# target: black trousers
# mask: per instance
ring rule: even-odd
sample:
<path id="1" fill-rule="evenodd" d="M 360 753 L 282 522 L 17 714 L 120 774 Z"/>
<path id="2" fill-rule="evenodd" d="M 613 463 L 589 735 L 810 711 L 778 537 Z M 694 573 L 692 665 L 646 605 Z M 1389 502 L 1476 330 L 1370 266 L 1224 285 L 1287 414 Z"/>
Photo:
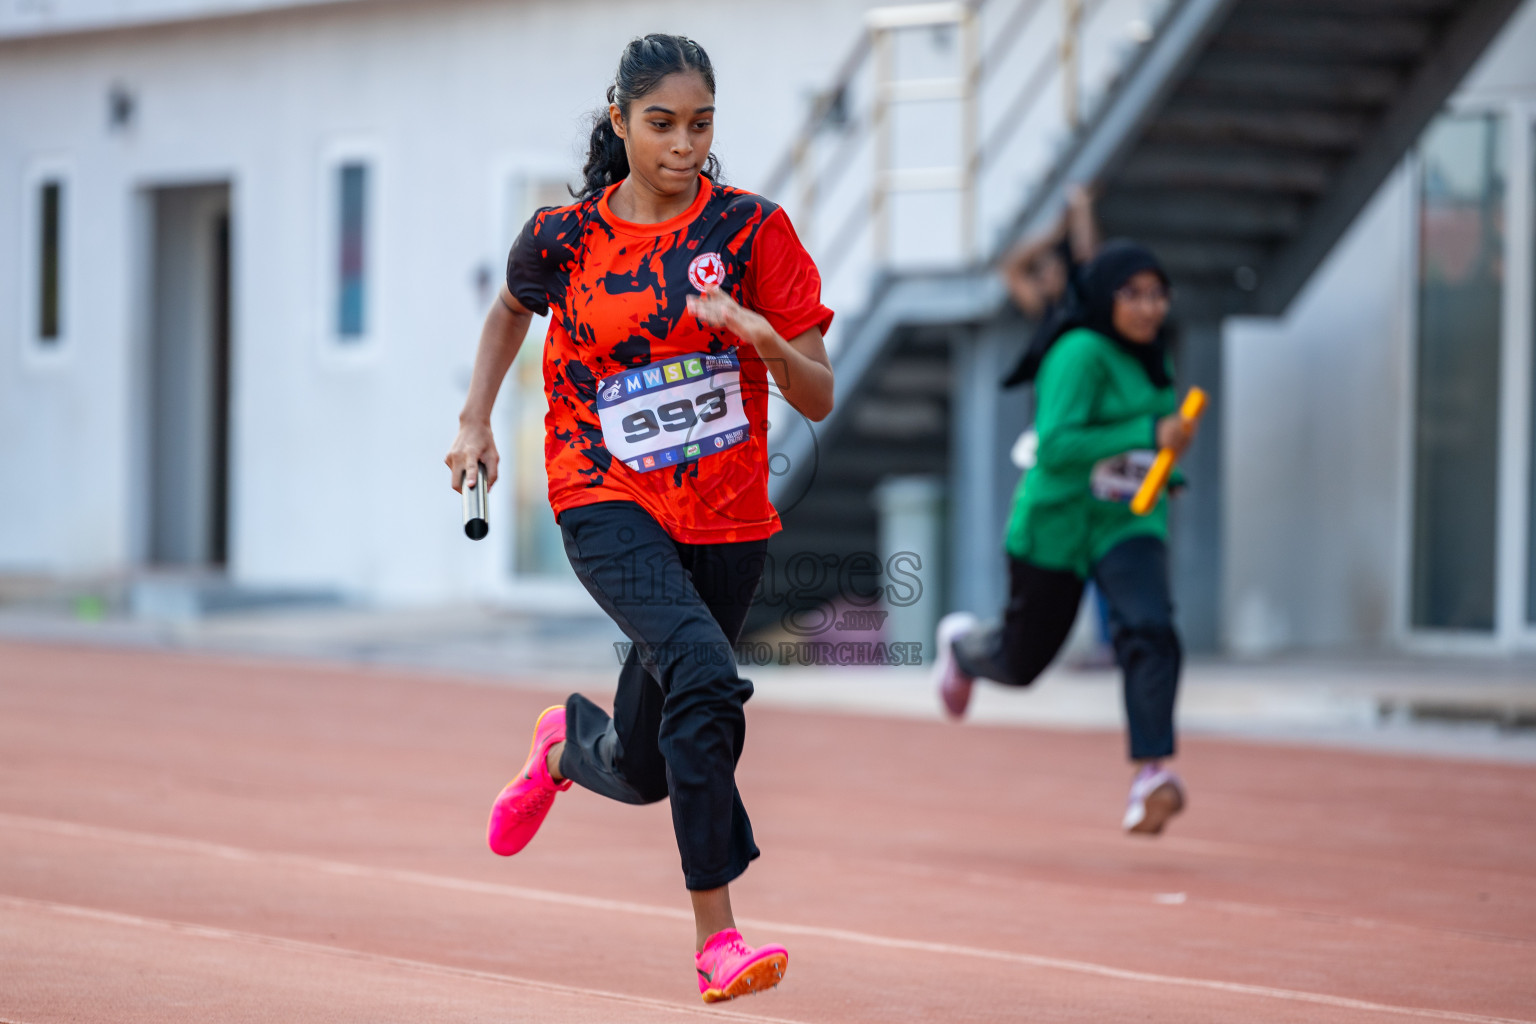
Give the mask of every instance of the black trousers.
<path id="1" fill-rule="evenodd" d="M 733 777 L 746 736 L 743 705 L 753 693 L 752 684 L 739 676 L 732 648 L 742 628 L 763 568 L 767 540 L 728 544 L 692 545 L 675 542 L 646 510 L 631 502 L 605 502 L 566 510 L 558 517 L 566 550 L 576 575 L 633 644 L 619 676 L 612 717 L 579 693 L 567 701 L 567 738 L 560 762 L 560 774 L 587 789 L 625 803 L 644 804 L 669 799 L 687 889 L 707 891 L 737 878 L 760 853 Z"/>
<path id="2" fill-rule="evenodd" d="M 1093 568 L 1092 575 L 1108 606 L 1111 643 L 1124 677 L 1124 697 L 1128 724 L 1130 757 L 1139 760 L 1171 756 L 1175 750 L 1173 714 L 1183 650 L 1174 627 L 1166 545 L 1159 539 L 1144 536 L 1131 538 L 1113 547 Z M 1078 611 L 1086 581 L 1069 571 L 1045 569 L 1015 558 L 1010 564 L 1010 597 L 1002 622 L 979 627 L 956 639 L 953 648 L 959 665 L 967 674 L 1015 686 L 1029 686 L 1054 659 L 1070 633 Z"/>

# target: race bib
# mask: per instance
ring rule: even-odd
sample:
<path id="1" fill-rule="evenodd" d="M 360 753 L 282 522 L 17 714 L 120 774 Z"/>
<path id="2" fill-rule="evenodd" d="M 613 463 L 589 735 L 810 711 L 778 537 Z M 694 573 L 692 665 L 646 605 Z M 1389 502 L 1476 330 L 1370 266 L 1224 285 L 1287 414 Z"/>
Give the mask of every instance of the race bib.
<path id="1" fill-rule="evenodd" d="M 628 370 L 599 381 L 596 408 L 608 452 L 637 472 L 647 472 L 717 454 L 747 440 L 748 423 L 742 399 L 739 363 L 734 351 L 720 354 L 692 353 Z"/>
<path id="2" fill-rule="evenodd" d="M 1156 451 L 1149 449 L 1134 450 L 1101 460 L 1094 465 L 1090 480 L 1093 496 L 1101 500 L 1128 504 L 1139 489 L 1156 458 Z"/>

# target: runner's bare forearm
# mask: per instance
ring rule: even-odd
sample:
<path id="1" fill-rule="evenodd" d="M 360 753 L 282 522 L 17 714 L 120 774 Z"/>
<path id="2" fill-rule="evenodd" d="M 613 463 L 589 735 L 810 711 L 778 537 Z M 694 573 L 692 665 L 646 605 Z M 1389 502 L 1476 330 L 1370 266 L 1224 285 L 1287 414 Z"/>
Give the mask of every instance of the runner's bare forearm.
<path id="1" fill-rule="evenodd" d="M 1100 243 L 1098 227 L 1094 210 L 1095 196 L 1093 189 L 1088 186 L 1075 186 L 1069 195 L 1066 217 L 1067 233 L 1074 258 L 1078 262 L 1085 263 L 1093 259 L 1097 253 Z"/>
<path id="2" fill-rule="evenodd" d="M 819 327 L 812 327 L 791 340 L 784 339 L 763 315 L 742 306 L 716 286 L 712 286 L 687 298 L 688 310 L 706 324 L 724 328 L 746 343 L 752 345 L 765 363 L 773 380 L 792 407 L 813 421 L 819 422 L 831 412 L 834 399 L 833 374 Z"/>
<path id="3" fill-rule="evenodd" d="M 826 354 L 820 329 L 812 328 L 791 340 L 784 340 L 763 318 L 749 340 L 753 344 L 783 396 L 796 410 L 814 422 L 820 422 L 832 411 L 834 399 L 834 375 Z"/>
<path id="4" fill-rule="evenodd" d="M 486 317 L 479 343 L 467 397 L 459 418 L 461 423 L 477 422 L 488 423 L 495 400 L 502 383 L 526 336 L 533 315 L 503 288 Z"/>

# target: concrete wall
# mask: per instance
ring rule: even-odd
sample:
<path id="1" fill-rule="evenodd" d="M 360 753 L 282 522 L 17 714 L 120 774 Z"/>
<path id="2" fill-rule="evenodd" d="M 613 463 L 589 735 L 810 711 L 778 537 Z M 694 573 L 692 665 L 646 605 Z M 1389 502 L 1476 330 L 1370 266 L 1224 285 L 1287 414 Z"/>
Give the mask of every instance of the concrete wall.
<path id="1" fill-rule="evenodd" d="M 1225 339 L 1226 436 L 1224 450 L 1226 548 L 1224 598 L 1229 647 L 1240 653 L 1263 653 L 1288 647 L 1377 646 L 1390 639 L 1395 596 L 1402 585 L 1400 508 L 1407 497 L 1404 475 L 1409 411 L 1407 387 L 1412 196 L 1407 173 L 1399 171 L 1382 190 L 1283 321 L 1229 321 Z"/>
<path id="2" fill-rule="evenodd" d="M 99 573 L 127 570 L 143 557 L 146 505 L 144 367 L 148 189 L 162 185 L 228 181 L 233 210 L 233 337 L 231 577 L 243 583 L 335 587 L 387 601 L 429 601 L 504 588 L 510 529 L 495 529 L 483 546 L 464 543 L 441 457 L 451 441 L 488 295 L 473 283 L 482 266 L 496 279 L 505 256 L 507 174 L 517 166 L 577 168 L 584 114 L 598 105 L 624 42 L 643 31 L 686 31 L 710 49 L 719 77 L 717 147 L 731 180 L 749 187 L 766 172 L 855 34 L 865 2 L 796 0 L 718 5 L 573 0 L 503 3 L 435 1 L 319 6 L 224 19 L 60 36 L 0 39 L 0 571 Z M 331 171 L 337 159 L 356 153 L 374 160 L 372 337 L 353 349 L 331 336 Z M 53 353 L 38 348 L 30 325 L 33 182 L 44 170 L 66 175 L 66 337 Z M 108 127 L 108 93 L 117 83 L 134 97 L 134 117 L 126 131 Z"/>
<path id="3" fill-rule="evenodd" d="M 323 4 L 377 2 L 382 0 L 15 0 L 0 7 L 0 37 L 39 36 L 129 25 L 142 25 L 168 21 L 233 16 L 252 12 Z"/>

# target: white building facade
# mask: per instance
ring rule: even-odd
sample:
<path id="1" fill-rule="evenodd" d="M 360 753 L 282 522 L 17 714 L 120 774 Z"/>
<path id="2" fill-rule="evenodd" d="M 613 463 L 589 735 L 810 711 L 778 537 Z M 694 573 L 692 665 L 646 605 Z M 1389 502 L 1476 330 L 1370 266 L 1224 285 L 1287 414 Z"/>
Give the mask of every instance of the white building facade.
<path id="1" fill-rule="evenodd" d="M 8 5 L 0 25 L 0 388 L 0 572 L 83 577 L 128 576 L 151 566 L 215 571 L 242 586 L 328 590 L 385 604 L 496 598 L 546 606 L 589 601 L 570 576 L 544 499 L 537 359 L 520 359 L 496 412 L 504 475 L 486 542 L 466 542 L 442 457 L 453 438 L 479 332 L 515 231 L 532 208 L 560 200 L 578 176 L 590 113 L 600 106 L 625 42 L 650 30 L 685 33 L 703 42 L 718 69 L 717 149 L 730 181 L 750 188 L 779 155 L 870 5 L 853 0 L 781 0 L 710 5 L 574 0 L 298 3 L 58 3 Z"/>
<path id="2" fill-rule="evenodd" d="M 619 0 L 357 0 L 277 2 L 53 0 L 0 7 L 0 573 L 118 579 L 161 568 L 214 573 L 243 587 L 328 591 L 387 605 L 478 599 L 546 609 L 590 604 L 571 576 L 544 495 L 539 362 L 520 357 L 496 410 L 503 469 L 486 541 L 466 542 L 442 457 L 453 437 L 479 332 L 513 234 L 534 207 L 562 201 L 623 44 L 648 30 L 687 33 L 706 46 L 719 76 L 716 149 L 733 184 L 759 188 L 864 23 L 868 0 L 632 4 Z M 1283 321 L 1229 321 L 1225 333 L 1223 606 L 1226 647 L 1244 655 L 1299 649 L 1536 650 L 1536 251 L 1536 0 L 1527 0 L 1421 146 L 1383 188 Z M 1021 140 L 1018 161 L 1048 162 L 1052 142 Z"/>

